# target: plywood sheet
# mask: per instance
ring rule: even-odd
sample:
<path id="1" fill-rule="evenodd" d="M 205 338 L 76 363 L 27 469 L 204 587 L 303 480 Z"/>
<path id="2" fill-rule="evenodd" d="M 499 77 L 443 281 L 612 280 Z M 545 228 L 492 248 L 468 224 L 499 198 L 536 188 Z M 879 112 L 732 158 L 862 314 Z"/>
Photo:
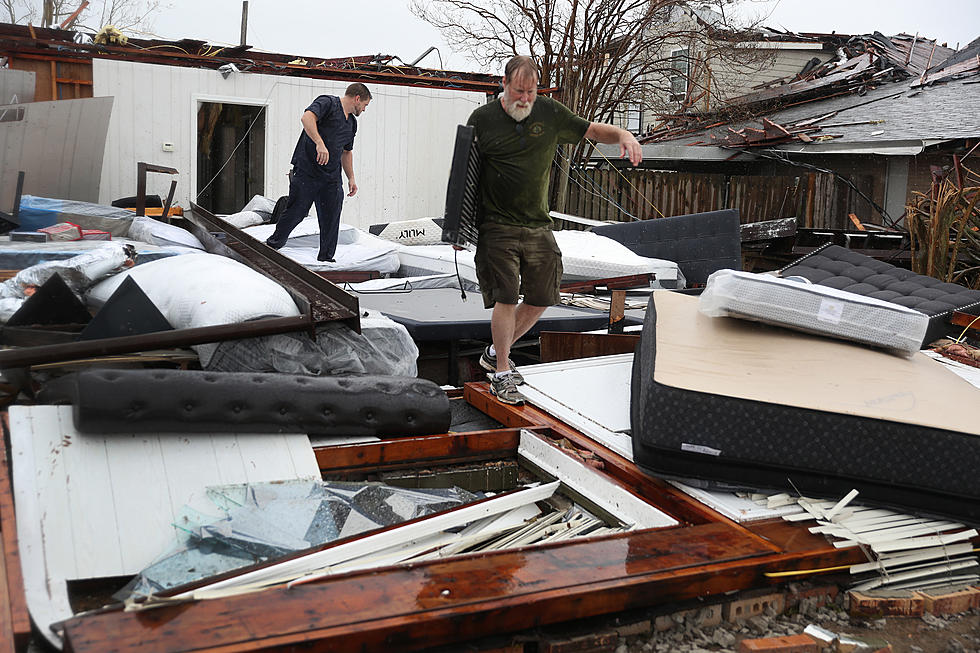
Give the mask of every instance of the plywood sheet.
<path id="1" fill-rule="evenodd" d="M 919 352 L 911 359 L 855 344 L 805 334 L 733 318 L 710 318 L 698 313 L 698 298 L 663 291 L 655 293 L 657 350 L 654 376 L 655 382 L 677 388 L 788 406 L 841 413 L 980 435 L 980 423 L 970 411 L 955 408 L 975 405 L 980 398 L 980 390 Z"/>
<path id="2" fill-rule="evenodd" d="M 632 444 L 628 432 L 630 428 L 630 397 L 632 353 L 526 366 L 519 368 L 527 383 L 519 388 L 529 402 L 561 420 L 628 459 L 632 460 Z"/>

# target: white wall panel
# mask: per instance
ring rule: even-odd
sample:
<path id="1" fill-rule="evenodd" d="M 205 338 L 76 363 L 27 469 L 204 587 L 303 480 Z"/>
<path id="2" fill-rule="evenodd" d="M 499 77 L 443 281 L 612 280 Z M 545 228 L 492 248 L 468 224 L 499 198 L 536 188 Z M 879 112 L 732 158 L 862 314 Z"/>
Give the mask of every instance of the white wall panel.
<path id="1" fill-rule="evenodd" d="M 173 67 L 95 58 L 93 65 L 94 95 L 115 96 L 102 171 L 101 202 L 136 194 L 136 162 L 145 161 L 179 169 L 176 201 L 186 208 L 200 191 L 196 182 L 197 110 L 199 102 L 223 102 L 266 106 L 265 195 L 274 199 L 288 192 L 289 161 L 301 129 L 300 118 L 303 111 L 318 94 L 342 95 L 349 82 L 316 80 L 272 75 L 234 73 L 225 79 L 215 70 Z M 346 199 L 342 221 L 361 227 L 376 223 L 442 215 L 456 129 L 485 98 L 484 93 L 405 86 L 368 84 L 374 99 L 359 119 L 354 151 L 355 176 L 359 189 L 357 196 Z M 169 188 L 169 175 L 150 174 L 146 192 L 165 196 Z M 174 143 L 174 152 L 163 152 L 163 142 Z"/>
<path id="2" fill-rule="evenodd" d="M 84 201 L 96 201 L 99 196 L 99 170 L 102 166 L 104 147 L 113 98 L 86 98 L 81 99 L 40 102 L 6 106 L 1 110 L 7 114 L 0 124 L 0 208 L 10 212 L 19 171 L 25 171 L 24 194 Z"/>

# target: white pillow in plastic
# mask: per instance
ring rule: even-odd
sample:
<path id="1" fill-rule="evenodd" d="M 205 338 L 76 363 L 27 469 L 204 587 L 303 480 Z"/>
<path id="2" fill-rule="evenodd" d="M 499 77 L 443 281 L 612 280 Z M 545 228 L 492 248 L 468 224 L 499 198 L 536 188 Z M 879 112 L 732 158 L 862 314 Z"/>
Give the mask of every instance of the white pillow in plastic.
<path id="1" fill-rule="evenodd" d="M 240 212 L 224 216 L 220 218 L 236 227 L 243 229 L 247 227 L 263 224 L 265 222 L 262 216 L 257 212 L 250 210 L 244 210 Z"/>
<path id="2" fill-rule="evenodd" d="M 127 235 L 129 239 L 160 246 L 181 246 L 204 250 L 203 244 L 190 232 L 178 226 L 165 223 L 155 219 L 143 216 L 134 218 Z"/>
<path id="3" fill-rule="evenodd" d="M 709 276 L 704 290 L 700 296 L 699 312 L 712 317 L 731 316 L 895 350 L 911 358 L 920 348 L 930 320 L 927 315 L 900 305 L 832 288 L 769 275 L 730 270 L 719 270 Z"/>
<path id="4" fill-rule="evenodd" d="M 195 253 L 157 260 L 134 267 L 94 286 L 87 295 L 89 302 L 97 306 L 104 304 L 127 276 L 132 278 L 175 329 L 191 328 L 243 322 L 260 318 L 298 316 L 300 312 L 292 298 L 283 287 L 261 274 L 238 262 L 226 257 L 204 253 Z M 208 344 L 194 347 L 206 366 L 216 345 Z"/>
<path id="5" fill-rule="evenodd" d="M 255 194 L 242 209 L 242 212 L 262 212 L 271 214 L 275 207 L 276 201 L 258 194 Z"/>

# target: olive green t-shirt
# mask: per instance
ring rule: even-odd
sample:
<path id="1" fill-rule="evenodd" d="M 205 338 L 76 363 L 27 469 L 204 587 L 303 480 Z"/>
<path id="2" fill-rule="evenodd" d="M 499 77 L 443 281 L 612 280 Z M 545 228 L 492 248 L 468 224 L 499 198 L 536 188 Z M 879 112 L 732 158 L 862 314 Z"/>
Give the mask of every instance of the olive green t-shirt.
<path id="1" fill-rule="evenodd" d="M 480 182 L 480 220 L 531 227 L 550 226 L 548 195 L 548 186 L 551 166 L 558 144 L 578 143 L 584 136 L 590 123 L 572 112 L 561 103 L 548 97 L 538 96 L 535 101 L 530 115 L 519 124 L 505 112 L 499 99 L 473 110 L 467 124 L 474 126 L 482 163 Z"/>

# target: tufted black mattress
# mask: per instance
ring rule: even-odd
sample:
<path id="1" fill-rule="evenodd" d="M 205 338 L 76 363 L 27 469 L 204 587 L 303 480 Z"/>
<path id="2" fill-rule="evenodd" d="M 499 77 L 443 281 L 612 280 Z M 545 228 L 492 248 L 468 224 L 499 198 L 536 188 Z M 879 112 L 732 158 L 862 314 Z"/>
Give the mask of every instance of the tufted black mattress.
<path id="1" fill-rule="evenodd" d="M 659 350 L 686 346 L 666 336 L 657 340 L 657 292 L 650 301 L 640 343 L 633 361 L 631 393 L 631 431 L 634 460 L 640 467 L 658 476 L 748 488 L 770 488 L 837 500 L 852 489 L 858 489 L 861 501 L 953 517 L 980 524 L 980 489 L 975 472 L 980 466 L 980 439 L 978 435 L 823 410 L 817 410 L 675 387 L 655 381 Z M 807 370 L 801 369 L 786 382 L 806 386 Z M 894 357 L 899 365 L 909 364 Z M 732 318 L 704 318 L 724 321 Z"/>
<path id="2" fill-rule="evenodd" d="M 215 432 L 252 433 L 297 433 L 339 435 L 410 436 L 444 433 L 450 426 L 449 397 L 433 382 L 418 378 L 383 376 L 317 377 L 281 374 L 223 373 L 176 370 L 90 370 L 68 375 L 46 385 L 38 398 L 41 403 L 72 403 L 75 426 L 82 433 Z"/>
<path id="3" fill-rule="evenodd" d="M 930 320 L 922 345 L 925 345 L 945 335 L 949 317 L 954 310 L 967 310 L 980 306 L 980 290 L 971 290 L 957 284 L 945 283 L 935 278 L 916 274 L 910 271 L 836 245 L 828 245 L 809 254 L 780 270 L 781 276 L 802 276 L 814 283 L 878 299 L 911 308 L 929 316 Z"/>

